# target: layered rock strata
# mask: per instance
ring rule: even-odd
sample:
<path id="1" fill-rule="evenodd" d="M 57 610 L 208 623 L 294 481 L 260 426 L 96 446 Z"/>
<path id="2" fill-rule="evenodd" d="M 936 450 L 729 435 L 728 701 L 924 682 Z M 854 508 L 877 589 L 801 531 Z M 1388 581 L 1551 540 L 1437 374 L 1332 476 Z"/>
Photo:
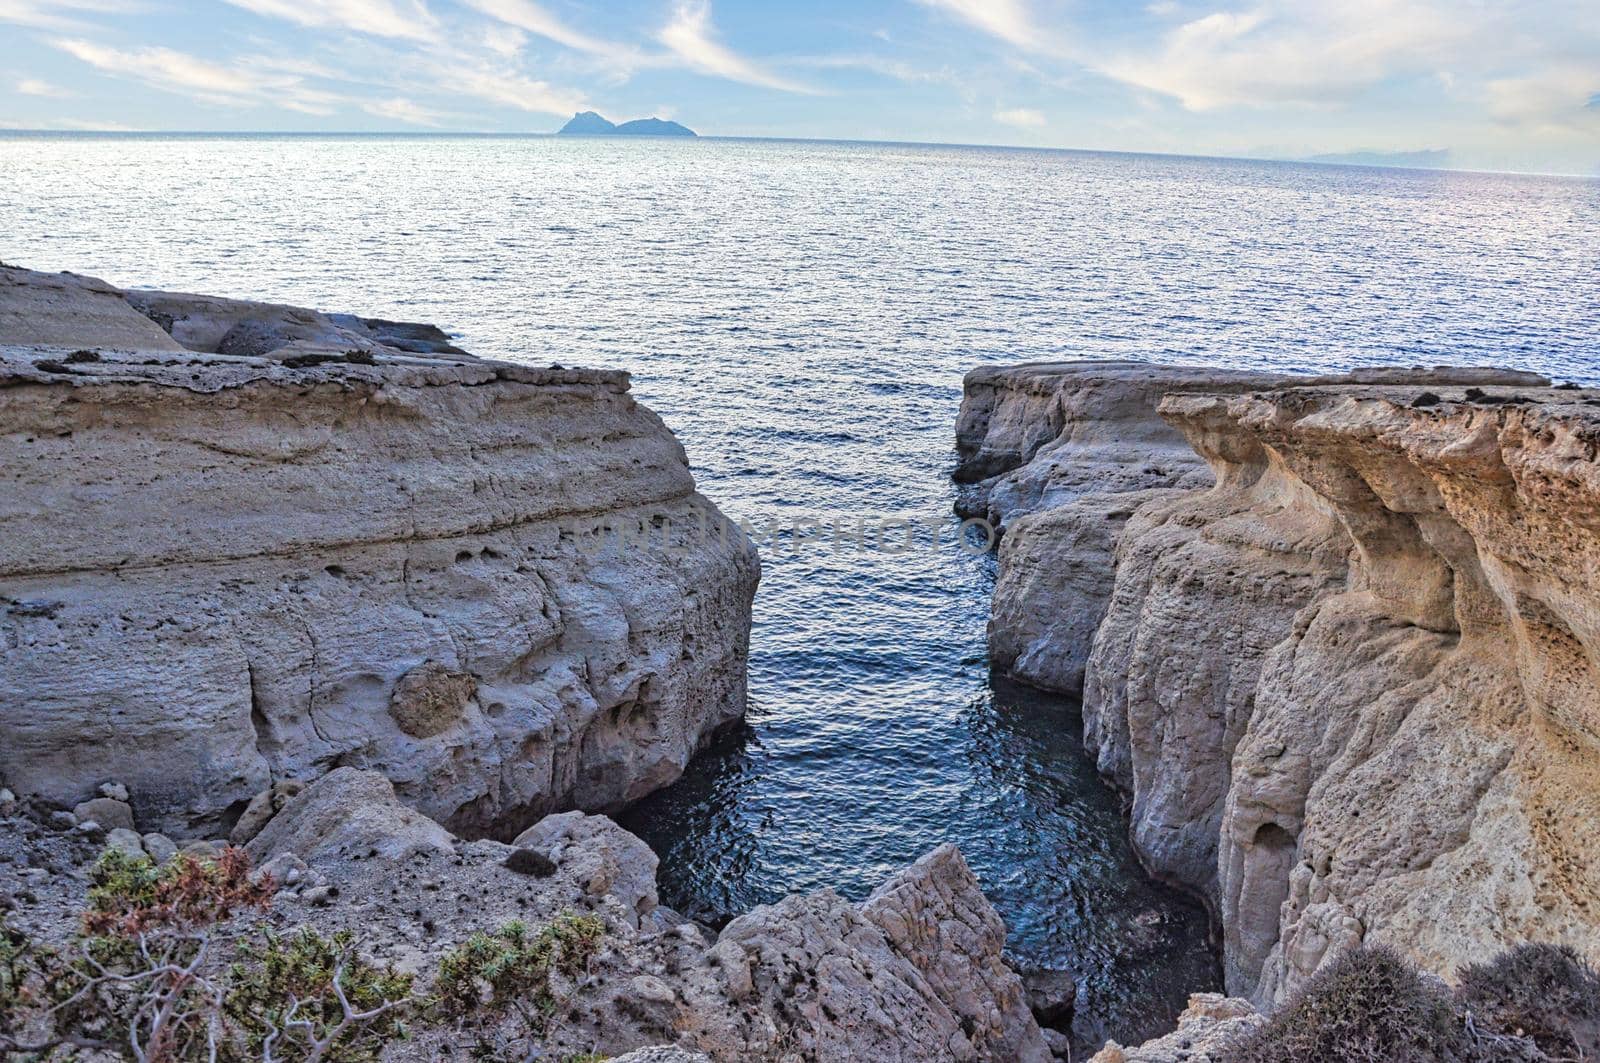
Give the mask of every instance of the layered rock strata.
<path id="1" fill-rule="evenodd" d="M 1599 396 L 1544 387 L 1537 377 L 1479 372 L 1440 371 L 1383 385 L 1323 380 L 1240 393 L 1231 378 L 1215 396 L 1187 389 L 1162 400 L 1161 415 L 1212 468 L 1214 487 L 1085 495 L 1014 522 L 1001 567 L 1013 566 L 1031 521 L 1050 550 L 1036 551 L 1029 583 L 1003 571 L 996 599 L 1019 587 L 1026 601 L 997 601 L 996 622 L 1021 642 L 1093 629 L 1084 668 L 1085 742 L 1105 773 L 1131 793 L 1134 843 L 1152 871 L 1202 892 L 1221 914 L 1229 989 L 1270 1006 L 1348 943 L 1387 942 L 1441 975 L 1523 940 L 1566 941 L 1592 953 L 1600 946 L 1600 870 L 1595 863 L 1600 719 L 1595 670 L 1600 651 Z M 1114 571 L 1094 586 L 1077 577 L 1110 547 Z M 1070 690 L 1072 671 L 1058 666 L 1046 678 Z M 1039 616 L 1031 632 L 1008 617 Z"/>
<path id="2" fill-rule="evenodd" d="M 696 493 L 682 448 L 658 418 L 630 397 L 626 373 L 492 363 L 460 352 L 436 328 L 258 303 L 119 289 L 90 278 L 0 268 L 0 769 L 15 790 L 72 806 L 110 777 L 125 781 L 149 828 L 184 836 L 225 830 L 273 782 L 313 778 L 341 765 L 375 769 L 390 778 L 405 802 L 461 833 L 509 836 L 554 807 L 614 807 L 674 780 L 698 745 L 744 710 L 749 609 L 759 569 L 753 548 Z"/>

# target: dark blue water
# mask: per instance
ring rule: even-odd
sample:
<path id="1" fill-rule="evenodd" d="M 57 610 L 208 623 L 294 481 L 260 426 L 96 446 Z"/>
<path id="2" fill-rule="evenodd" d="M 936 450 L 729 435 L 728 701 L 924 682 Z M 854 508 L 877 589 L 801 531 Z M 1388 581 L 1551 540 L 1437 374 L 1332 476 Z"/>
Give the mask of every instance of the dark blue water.
<path id="1" fill-rule="evenodd" d="M 707 140 L 685 143 L 488 138 L 0 138 L 0 260 L 44 269 L 73 268 L 123 283 L 223 293 L 443 323 L 481 355 L 632 369 L 636 390 L 684 439 L 703 490 L 728 512 L 763 525 L 775 518 L 946 517 L 954 500 L 947 476 L 962 372 L 980 361 L 1106 356 L 1300 370 L 1415 363 L 1510 364 L 1600 384 L 1600 182 L 1084 153 Z M 1076 707 L 991 682 L 982 646 L 993 561 L 956 550 L 946 526 L 942 544 L 901 553 L 768 546 L 753 635 L 749 723 L 701 756 L 681 783 L 639 805 L 625 819 L 660 851 L 666 900 L 710 919 L 798 890 L 830 886 L 854 898 L 944 839 L 959 843 L 1011 928 L 1011 949 L 1022 962 L 1082 971 L 1093 1010 L 1121 1040 L 1155 1029 L 1214 975 L 1200 910 L 1137 874 L 1117 805 L 1078 752 Z"/>

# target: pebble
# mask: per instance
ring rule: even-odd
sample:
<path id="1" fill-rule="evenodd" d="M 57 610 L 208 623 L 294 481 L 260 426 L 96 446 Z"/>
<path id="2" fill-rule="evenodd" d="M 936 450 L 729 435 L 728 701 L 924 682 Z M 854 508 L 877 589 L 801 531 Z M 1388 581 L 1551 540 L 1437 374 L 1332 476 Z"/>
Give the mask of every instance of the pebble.
<path id="1" fill-rule="evenodd" d="M 99 787 L 99 792 L 103 797 L 120 802 L 127 803 L 130 799 L 129 790 L 123 785 L 116 782 L 106 782 Z"/>

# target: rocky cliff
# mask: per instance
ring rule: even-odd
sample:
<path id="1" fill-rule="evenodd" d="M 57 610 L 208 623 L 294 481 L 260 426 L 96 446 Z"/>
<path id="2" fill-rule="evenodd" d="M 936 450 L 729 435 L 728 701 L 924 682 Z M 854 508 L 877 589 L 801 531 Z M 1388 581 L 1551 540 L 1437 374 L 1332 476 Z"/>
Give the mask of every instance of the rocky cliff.
<path id="1" fill-rule="evenodd" d="M 234 300 L 118 289 L 97 280 L 0 268 L 0 545 L 0 772 L 17 791 L 72 805 L 110 777 L 127 783 L 150 828 L 186 835 L 223 832 L 268 785 L 351 765 L 383 772 L 407 802 L 462 834 L 509 836 L 554 807 L 610 808 L 671 781 L 710 732 L 743 714 L 749 605 L 759 572 L 753 548 L 696 493 L 683 450 L 659 419 L 629 396 L 627 374 L 485 362 L 457 350 L 437 328 Z"/>
<path id="2" fill-rule="evenodd" d="M 644 843 L 602 816 L 573 812 L 549 815 L 509 843 L 461 840 L 398 801 L 391 783 L 376 773 L 343 766 L 316 780 L 252 823 L 245 845 L 277 892 L 266 912 L 251 912 L 214 931 L 218 967 L 226 967 L 261 922 L 286 941 L 307 926 L 325 935 L 351 933 L 367 963 L 415 975 L 418 1001 L 435 991 L 449 955 L 512 924 L 527 934 L 576 913 L 602 925 L 593 957 L 550 984 L 531 1044 L 523 1010 L 509 1009 L 470 1031 L 419 1008 L 408 1037 L 389 1044 L 380 1057 L 393 1061 L 459 1057 L 588 1059 L 670 1044 L 676 1052 L 644 1053 L 638 1059 L 746 1061 L 1045 1063 L 1052 1057 L 1025 1001 L 1021 980 L 1003 960 L 1004 928 L 957 849 L 944 845 L 892 877 L 860 905 L 824 890 L 754 909 L 716 932 L 688 921 L 657 903 L 655 856 Z M 70 949 L 86 901 L 94 843 L 81 829 L 41 825 L 0 789 L 0 913 L 28 939 Z M 113 830 L 111 843 L 135 855 L 160 848 L 158 836 Z M 218 843 L 196 842 L 185 853 L 211 857 Z"/>
<path id="3" fill-rule="evenodd" d="M 1593 517 L 1600 494 L 1600 396 L 1556 389 L 1526 374 L 1431 371 L 1243 386 L 1231 373 L 1211 395 L 1186 384 L 1159 401 L 1162 418 L 1211 467 L 1213 487 L 1092 491 L 1098 438 L 1079 467 L 1086 490 L 1012 522 L 1002 549 L 993 638 L 1023 677 L 1068 690 L 1082 674 L 1087 745 L 1106 773 L 1131 794 L 1134 844 L 1153 871 L 1207 895 L 1222 917 L 1229 989 L 1274 1004 L 1347 943 L 1390 943 L 1441 975 L 1523 939 L 1567 942 L 1594 953 L 1600 942 L 1594 811 L 1600 792 L 1594 669 L 1600 656 L 1600 526 Z M 1054 467 L 1073 468 L 1070 419 L 1050 414 L 1071 402 L 1043 406 Z M 991 369 L 971 406 L 998 408 Z M 1011 424 L 993 451 L 1027 455 L 1005 443 L 1029 431 Z M 1129 438 L 1151 438 L 1142 412 Z M 1040 479 L 1022 467 L 1011 480 Z M 1125 460 L 1109 479 L 1120 488 Z"/>

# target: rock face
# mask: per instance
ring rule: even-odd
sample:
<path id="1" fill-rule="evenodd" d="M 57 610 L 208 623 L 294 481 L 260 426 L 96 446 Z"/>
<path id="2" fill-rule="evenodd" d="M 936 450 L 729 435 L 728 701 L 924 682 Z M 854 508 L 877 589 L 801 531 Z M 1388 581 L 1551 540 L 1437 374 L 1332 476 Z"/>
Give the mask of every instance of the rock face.
<path id="1" fill-rule="evenodd" d="M 1184 387 L 1161 401 L 1160 414 L 1213 469 L 1212 488 L 1088 492 L 1014 520 L 1002 549 L 1002 572 L 995 617 L 1024 677 L 1071 690 L 1079 650 L 1054 643 L 1094 630 L 1083 669 L 1085 742 L 1104 772 L 1131 793 L 1134 843 L 1151 870 L 1206 895 L 1222 918 L 1229 990 L 1273 1005 L 1347 943 L 1388 943 L 1442 976 L 1522 940 L 1567 942 L 1594 955 L 1600 950 L 1599 765 L 1600 559 L 1600 395 L 1554 389 L 1526 374 L 1452 370 L 1315 379 L 1243 389 L 1230 377 L 1215 395 Z M 1004 418 L 997 445 L 964 444 L 964 455 L 1040 453 L 1021 413 Z M 1034 407 L 1057 439 L 1069 430 L 1048 402 Z M 1114 574 L 1094 578 L 1110 543 Z M 990 386 L 973 405 L 1002 409 Z M 1071 448 L 1057 446 L 1056 468 L 1072 466 Z M 1021 468 L 1012 480 L 1050 481 Z"/>
<path id="2" fill-rule="evenodd" d="M 1112 1041 L 1090 1059 L 1089 1063 L 1227 1063 L 1229 1047 L 1265 1022 L 1265 1018 L 1246 1000 L 1209 993 L 1191 994 L 1186 1010 L 1180 1015 L 1178 1028 L 1172 1033 L 1135 1047 L 1124 1047 Z"/>
<path id="3" fill-rule="evenodd" d="M 327 930 L 347 926 L 378 947 L 377 954 L 423 972 L 467 936 L 514 918 L 538 921 L 564 910 L 594 912 L 607 922 L 606 949 L 553 1033 L 586 1050 L 611 1054 L 668 1042 L 718 1061 L 799 1058 L 842 1063 L 862 1059 L 1043 1063 L 1051 1058 L 1024 999 L 1020 978 L 1003 961 L 1004 928 L 957 849 L 945 845 L 893 877 L 860 906 L 826 890 L 755 909 L 713 935 L 656 906 L 655 858 L 642 842 L 604 817 L 574 812 L 545 817 L 514 843 L 548 855 L 547 872 L 531 877 L 512 869 L 514 848 L 488 841 L 463 843 L 399 804 L 376 773 L 340 769 L 289 800 L 249 846 L 260 861 L 303 858 L 339 900 L 296 912 Z M 391 824 L 390 840 L 365 859 L 351 859 L 384 833 L 379 824 Z M 416 1046 L 417 1058 L 429 1058 L 433 1047 L 424 1031 Z"/>
<path id="4" fill-rule="evenodd" d="M 341 765 L 379 770 L 405 801 L 460 833 L 511 836 L 553 807 L 611 808 L 673 780 L 703 739 L 743 713 L 750 600 L 759 574 L 754 549 L 695 492 L 682 449 L 658 418 L 630 398 L 626 374 L 486 362 L 457 351 L 437 328 L 257 303 L 117 289 L 92 279 L 0 268 L 0 544 L 0 772 L 14 790 L 73 806 L 109 777 L 126 781 L 144 828 L 182 836 L 225 832 L 259 793 L 284 780 L 309 780 Z"/>
<path id="5" fill-rule="evenodd" d="M 1141 505 L 1159 499 L 1163 490 L 1201 488 L 1213 483 L 1211 470 L 1178 428 L 1159 414 L 1164 396 L 1195 393 L 1234 394 L 1286 386 L 1409 380 L 1540 385 L 1544 378 L 1495 370 L 1361 370 L 1341 377 L 1298 377 L 1286 374 L 1115 361 L 1078 361 L 980 367 L 967 373 L 957 431 L 958 510 L 1005 530 L 1000 547 L 1001 568 L 988 635 L 993 664 L 1040 688 L 1076 693 L 1083 685 L 1089 645 L 1111 595 L 1115 549 L 1125 523 Z"/>

